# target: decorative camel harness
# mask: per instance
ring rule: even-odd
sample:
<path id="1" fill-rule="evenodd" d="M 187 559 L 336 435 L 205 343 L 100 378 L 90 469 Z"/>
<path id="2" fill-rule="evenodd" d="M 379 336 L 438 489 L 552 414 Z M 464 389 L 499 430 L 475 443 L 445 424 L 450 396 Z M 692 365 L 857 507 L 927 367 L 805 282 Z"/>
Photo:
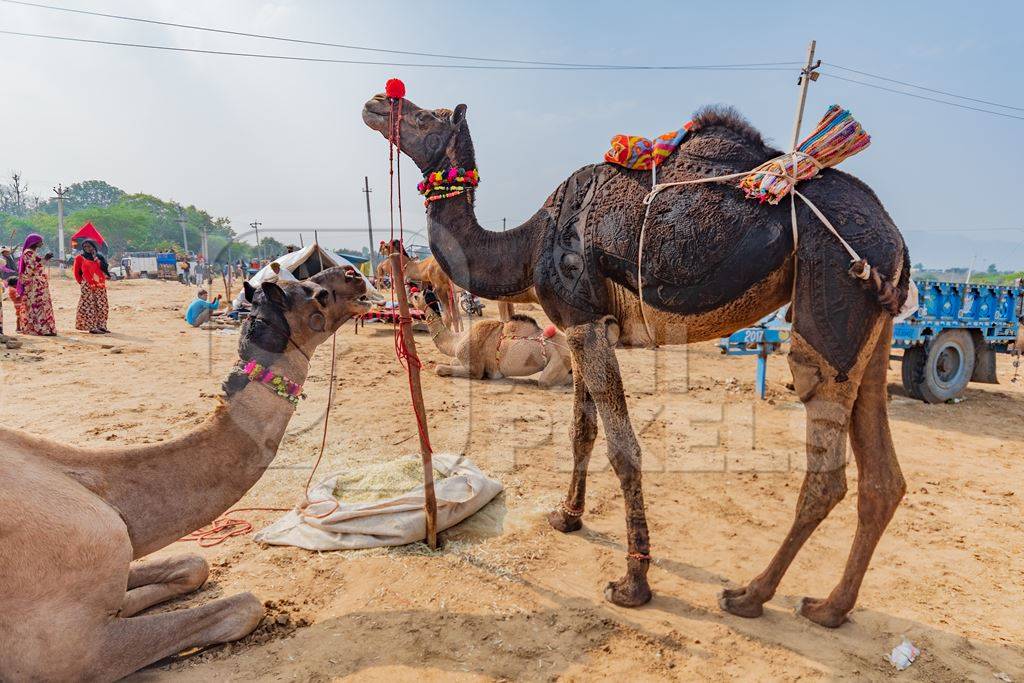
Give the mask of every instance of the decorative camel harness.
<path id="1" fill-rule="evenodd" d="M 740 179 L 739 186 L 749 198 L 777 205 L 788 193 L 790 197 L 790 212 L 794 255 L 797 249 L 799 237 L 795 198 L 801 199 L 843 247 L 851 258 L 850 276 L 869 282 L 873 269 L 842 236 L 813 202 L 794 187 L 799 181 L 816 178 L 822 169 L 834 166 L 870 145 L 870 138 L 848 110 L 832 104 L 812 133 L 790 152 L 774 158 L 749 171 L 660 184 L 656 182 L 657 167 L 685 137 L 685 133 L 677 136 L 670 133 L 662 136 L 655 143 L 639 138 L 642 149 L 651 148 L 651 153 L 630 157 L 630 164 L 622 164 L 617 157 L 621 157 L 621 136 L 612 139 L 612 147 L 605 159 L 632 168 L 650 169 L 652 173 L 652 189 L 642 201 L 646 208 L 639 236 L 637 267 L 637 286 L 641 318 L 650 340 L 656 345 L 657 341 L 648 321 L 643 293 L 642 265 L 645 233 L 652 205 L 660 192 L 670 187 L 702 184 Z M 882 287 L 881 279 L 875 273 L 876 287 Z M 688 132 L 691 124 L 687 123 L 681 130 Z M 672 135 L 672 142 L 665 142 Z"/>
<path id="2" fill-rule="evenodd" d="M 564 346 L 552 340 L 557 333 L 557 329 L 552 323 L 542 331 L 540 335 L 526 336 L 506 335 L 503 330 L 499 336 L 498 343 L 496 348 L 495 357 L 496 362 L 500 363 L 501 359 L 501 351 L 502 345 L 505 340 L 516 341 L 530 341 L 540 343 L 542 356 L 546 365 L 550 359 L 548 349 L 548 345 Z"/>

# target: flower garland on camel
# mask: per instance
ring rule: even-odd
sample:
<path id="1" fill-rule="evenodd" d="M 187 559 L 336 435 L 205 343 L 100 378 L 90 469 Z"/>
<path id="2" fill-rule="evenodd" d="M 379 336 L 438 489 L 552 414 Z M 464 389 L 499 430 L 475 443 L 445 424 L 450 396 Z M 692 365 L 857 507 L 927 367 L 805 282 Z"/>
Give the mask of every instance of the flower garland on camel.
<path id="1" fill-rule="evenodd" d="M 417 186 L 417 191 L 425 197 L 424 205 L 428 206 L 432 202 L 457 196 L 478 185 L 480 180 L 479 172 L 475 169 L 467 169 L 452 166 L 446 171 L 435 171 L 426 173 L 423 180 Z"/>

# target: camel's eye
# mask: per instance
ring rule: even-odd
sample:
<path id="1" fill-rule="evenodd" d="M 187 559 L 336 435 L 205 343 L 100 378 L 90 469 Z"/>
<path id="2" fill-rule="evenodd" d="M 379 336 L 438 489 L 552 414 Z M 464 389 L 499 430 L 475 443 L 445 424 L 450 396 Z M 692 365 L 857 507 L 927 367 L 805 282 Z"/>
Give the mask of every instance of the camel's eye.
<path id="1" fill-rule="evenodd" d="M 322 306 L 326 307 L 328 303 L 329 299 L 329 295 L 328 290 L 322 289 L 318 291 L 315 297 L 316 301 Z"/>

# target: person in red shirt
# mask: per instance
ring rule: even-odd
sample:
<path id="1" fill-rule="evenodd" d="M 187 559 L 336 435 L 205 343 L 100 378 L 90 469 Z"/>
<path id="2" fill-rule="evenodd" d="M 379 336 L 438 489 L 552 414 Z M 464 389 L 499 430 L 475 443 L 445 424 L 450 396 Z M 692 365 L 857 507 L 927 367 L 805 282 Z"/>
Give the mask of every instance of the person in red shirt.
<path id="1" fill-rule="evenodd" d="M 16 331 L 21 334 L 25 326 L 25 321 L 26 313 L 23 299 L 17 290 L 18 278 L 13 276 L 8 278 L 6 284 L 7 296 L 15 307 L 16 317 Z"/>
<path id="2" fill-rule="evenodd" d="M 107 328 L 109 308 L 106 287 L 109 271 L 106 259 L 98 250 L 96 243 L 91 239 L 82 240 L 82 252 L 75 257 L 73 268 L 74 277 L 81 287 L 81 294 L 76 317 L 76 329 L 94 334 L 101 334 L 110 332 Z"/>

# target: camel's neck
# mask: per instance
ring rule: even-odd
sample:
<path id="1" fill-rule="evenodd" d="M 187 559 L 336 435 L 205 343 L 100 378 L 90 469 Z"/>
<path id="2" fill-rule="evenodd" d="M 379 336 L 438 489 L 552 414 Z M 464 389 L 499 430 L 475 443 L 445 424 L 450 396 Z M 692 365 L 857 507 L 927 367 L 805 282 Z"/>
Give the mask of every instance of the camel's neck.
<path id="1" fill-rule="evenodd" d="M 455 349 L 458 338 L 444 324 L 443 319 L 427 306 L 424 312 L 428 327 L 432 338 L 436 347 L 444 354 L 448 356 L 455 356 Z"/>
<path id="2" fill-rule="evenodd" d="M 443 269 L 456 284 L 474 294 L 491 299 L 499 299 L 520 293 L 533 286 L 533 269 L 543 237 L 545 211 L 541 211 L 525 223 L 506 232 L 493 232 L 483 229 L 476 219 L 473 204 L 473 189 L 462 195 L 431 202 L 427 210 L 430 248 L 433 254 Z M 475 157 L 470 143 L 455 144 L 448 150 L 447 164 L 468 169 L 475 168 Z M 468 131 L 463 131 L 462 135 L 468 136 Z"/>
<path id="3" fill-rule="evenodd" d="M 291 404 L 264 385 L 250 382 L 225 400 L 206 421 L 193 432 L 170 441 L 141 448 L 124 449 L 96 458 L 93 463 L 82 463 L 81 480 L 118 510 L 126 522 L 136 557 L 150 553 L 213 521 L 237 502 L 260 478 L 275 456 L 294 410 Z M 305 382 L 309 361 L 291 347 L 270 365 L 272 371 L 299 383 Z"/>

